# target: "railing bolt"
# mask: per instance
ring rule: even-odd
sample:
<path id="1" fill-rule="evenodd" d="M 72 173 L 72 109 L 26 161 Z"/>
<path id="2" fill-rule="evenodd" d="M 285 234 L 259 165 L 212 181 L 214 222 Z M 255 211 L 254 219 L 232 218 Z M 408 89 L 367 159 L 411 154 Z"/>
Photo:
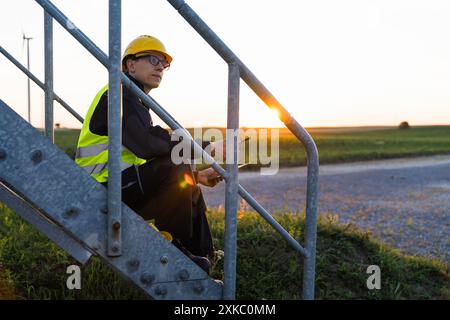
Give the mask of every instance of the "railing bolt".
<path id="1" fill-rule="evenodd" d="M 117 231 L 119 230 L 121 226 L 120 222 L 116 221 L 112 224 L 112 228 L 116 231 Z"/>
<path id="2" fill-rule="evenodd" d="M 77 209 L 73 208 L 70 208 L 70 209 L 65 212 L 67 213 L 65 213 L 67 217 L 71 218 L 76 216 L 77 214 Z"/>
<path id="3" fill-rule="evenodd" d="M 145 286 L 149 286 L 154 282 L 155 278 L 156 277 L 152 274 L 147 273 L 143 273 L 140 278 L 141 283 Z"/>
<path id="4" fill-rule="evenodd" d="M 6 159 L 7 154 L 5 150 L 4 149 L 0 149 L 0 160 L 2 160 Z"/>
<path id="5" fill-rule="evenodd" d="M 138 270 L 140 264 L 139 260 L 135 259 L 131 260 L 130 260 L 126 263 L 127 269 L 130 272 L 134 272 Z"/>
<path id="6" fill-rule="evenodd" d="M 32 162 L 36 165 L 37 164 L 41 162 L 43 157 L 42 151 L 40 150 L 36 150 L 32 152 L 31 157 Z"/>
<path id="7" fill-rule="evenodd" d="M 155 290 L 156 295 L 158 295 L 163 296 L 167 294 L 167 290 L 166 287 L 162 286 L 158 286 Z"/>
<path id="8" fill-rule="evenodd" d="M 169 261 L 168 257 L 167 256 L 163 256 L 160 258 L 160 262 L 163 264 L 167 264 Z"/>
<path id="9" fill-rule="evenodd" d="M 183 281 L 188 280 L 190 275 L 189 276 L 189 272 L 185 269 L 182 269 L 178 274 L 178 278 Z"/>
<path id="10" fill-rule="evenodd" d="M 193 289 L 195 293 L 200 294 L 204 291 L 204 289 L 203 285 L 199 282 L 198 282 L 194 285 Z"/>

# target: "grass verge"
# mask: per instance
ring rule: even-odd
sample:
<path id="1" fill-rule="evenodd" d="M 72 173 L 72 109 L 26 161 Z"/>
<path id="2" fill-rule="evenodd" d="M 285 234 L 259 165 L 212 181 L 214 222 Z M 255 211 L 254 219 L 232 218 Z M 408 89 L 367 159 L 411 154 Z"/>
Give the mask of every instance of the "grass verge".
<path id="1" fill-rule="evenodd" d="M 449 266 L 440 261 L 405 255 L 373 239 L 370 234 L 357 229 L 351 225 L 339 225 L 331 215 L 319 218 L 318 227 L 316 292 L 316 298 L 321 299 L 450 299 Z M 96 258 L 92 258 L 82 269 L 82 290 L 67 290 L 66 285 L 67 276 L 66 267 L 76 262 L 26 223 L 12 211 L 0 204 L 0 298 L 7 299 L 19 298 L 32 299 L 145 299 L 144 295 L 123 280 Z M 238 221 L 238 248 L 237 299 L 300 299 L 302 270 L 300 258 L 274 230 L 254 212 L 239 212 Z M 276 215 L 277 220 L 297 239 L 303 239 L 304 217 L 288 213 Z M 209 211 L 208 215 L 211 225 L 216 249 L 223 249 L 224 215 L 222 211 Z M 381 290 L 368 290 L 366 286 L 368 276 L 366 272 L 368 265 L 378 265 L 381 270 Z M 220 254 L 214 257 L 212 276 L 221 279 L 223 275 L 223 260 Z"/>

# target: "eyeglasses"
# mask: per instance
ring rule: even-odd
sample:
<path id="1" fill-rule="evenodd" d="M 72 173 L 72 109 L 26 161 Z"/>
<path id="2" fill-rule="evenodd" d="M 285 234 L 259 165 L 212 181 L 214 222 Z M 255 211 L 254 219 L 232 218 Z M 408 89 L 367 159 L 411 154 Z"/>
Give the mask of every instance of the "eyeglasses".
<path id="1" fill-rule="evenodd" d="M 157 56 L 153 55 L 146 55 L 138 58 L 143 58 L 148 60 L 150 64 L 157 67 L 160 62 L 161 64 L 164 69 L 164 70 L 168 70 L 170 68 L 170 64 L 165 58 L 162 60 L 160 60 Z"/>

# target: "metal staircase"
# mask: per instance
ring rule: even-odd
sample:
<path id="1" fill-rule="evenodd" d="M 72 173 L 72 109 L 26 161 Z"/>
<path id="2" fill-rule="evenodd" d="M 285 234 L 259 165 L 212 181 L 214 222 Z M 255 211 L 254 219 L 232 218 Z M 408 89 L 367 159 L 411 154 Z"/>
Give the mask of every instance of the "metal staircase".
<path id="1" fill-rule="evenodd" d="M 318 175 L 319 164 L 316 145 L 305 129 L 299 124 L 241 61 L 183 0 L 167 0 L 215 50 L 229 64 L 228 111 L 228 129 L 238 130 L 239 126 L 239 83 L 242 78 L 256 94 L 271 108 L 278 110 L 281 119 L 306 148 L 308 165 L 305 239 L 304 248 L 238 183 L 237 154 L 237 135 L 227 137 L 227 147 L 233 148 L 234 164 L 227 164 L 226 171 L 208 154 L 204 151 L 168 112 L 153 99 L 144 93 L 120 71 L 121 0 L 109 0 L 109 57 L 103 52 L 56 7 L 48 0 L 35 0 L 44 10 L 45 50 L 45 83 L 43 83 L 0 46 L 0 52 L 25 73 L 45 91 L 46 105 L 45 138 L 0 99 L 0 200 L 83 264 L 93 255 L 98 256 L 120 274 L 155 299 L 235 299 L 236 268 L 237 194 L 242 197 L 304 257 L 303 290 L 303 299 L 314 299 L 315 260 Z M 139 216 L 121 202 L 120 152 L 121 140 L 120 115 L 120 83 L 128 87 L 165 122 L 173 129 L 182 129 L 183 138 L 193 144 L 195 154 L 201 154 L 226 181 L 225 216 L 225 238 L 224 285 L 215 281 L 169 242 L 162 237 Z M 52 25 L 53 19 L 59 23 L 109 70 L 109 134 L 111 142 L 109 146 L 109 187 L 107 191 L 53 144 L 53 100 L 57 101 L 79 120 L 84 121 L 72 108 L 53 92 L 53 53 Z"/>

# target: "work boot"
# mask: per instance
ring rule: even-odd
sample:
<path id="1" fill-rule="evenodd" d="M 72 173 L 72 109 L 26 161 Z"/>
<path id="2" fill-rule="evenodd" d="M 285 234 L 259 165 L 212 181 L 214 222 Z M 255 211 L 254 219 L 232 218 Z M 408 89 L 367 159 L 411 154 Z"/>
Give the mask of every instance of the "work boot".
<path id="1" fill-rule="evenodd" d="M 172 244 L 178 248 L 181 251 L 189 258 L 201 268 L 209 275 L 210 271 L 211 264 L 208 258 L 194 255 L 182 245 L 178 239 L 172 239 Z"/>

